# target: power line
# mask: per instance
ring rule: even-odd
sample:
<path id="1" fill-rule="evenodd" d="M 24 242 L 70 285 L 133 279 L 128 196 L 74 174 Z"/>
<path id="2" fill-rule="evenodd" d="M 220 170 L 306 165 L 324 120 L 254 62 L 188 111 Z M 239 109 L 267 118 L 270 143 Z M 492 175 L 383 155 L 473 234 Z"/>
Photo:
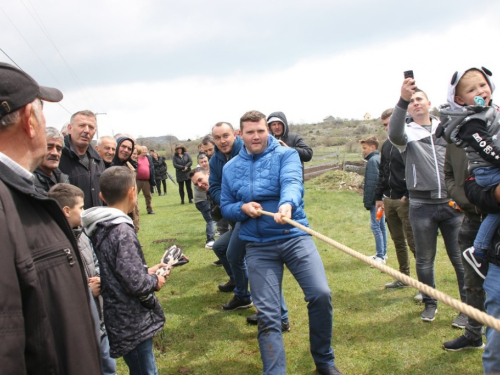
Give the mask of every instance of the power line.
<path id="1" fill-rule="evenodd" d="M 38 21 L 33 15 L 30 10 L 22 0 L 21 2 L 31 16 L 35 21 L 39 27 L 43 32 L 54 48 L 57 52 L 76 82 L 83 88 L 85 93 L 88 94 L 87 101 L 90 97 L 95 104 L 97 103 L 90 93 L 90 92 L 77 75 L 63 56 L 56 45 L 54 41 L 50 35 L 41 18 L 33 5 L 30 0 L 28 0 L 35 13 L 38 18 Z"/>
<path id="2" fill-rule="evenodd" d="M 0 49 L 1 53 L 2 51 L 8 59 L 21 70 L 22 70 L 18 64 L 5 52 L 1 47 Z"/>

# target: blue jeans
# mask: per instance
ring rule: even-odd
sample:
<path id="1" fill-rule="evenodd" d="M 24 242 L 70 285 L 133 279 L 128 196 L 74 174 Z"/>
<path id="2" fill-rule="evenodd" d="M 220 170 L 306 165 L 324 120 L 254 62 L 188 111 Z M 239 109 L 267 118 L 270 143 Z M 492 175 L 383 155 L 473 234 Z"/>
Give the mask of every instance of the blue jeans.
<path id="1" fill-rule="evenodd" d="M 208 241 L 212 241 L 214 240 L 215 228 L 215 221 L 212 220 L 210 206 L 210 202 L 207 200 L 195 203 L 196 208 L 200 211 L 203 217 L 206 222 L 206 231 L 207 243 Z"/>
<path id="2" fill-rule="evenodd" d="M 485 307 L 488 314 L 500 320 L 500 267 L 490 263 L 483 287 L 486 293 Z M 500 333 L 493 328 L 487 327 L 486 330 L 486 344 L 483 356 L 483 366 L 484 374 L 500 374 Z"/>
<path id="3" fill-rule="evenodd" d="M 500 214 L 488 214 L 481 225 L 474 242 L 474 248 L 477 250 L 481 250 L 485 252 L 488 248 L 494 235 L 500 224 Z M 473 174 L 478 184 L 483 187 L 495 186 L 500 183 L 500 169 L 495 167 L 482 167 L 474 169 Z"/>
<path id="4" fill-rule="evenodd" d="M 115 359 L 110 357 L 110 353 L 109 340 L 107 334 L 104 334 L 101 338 L 100 345 L 101 359 L 102 369 L 103 375 L 116 375 L 116 363 Z"/>
<path id="5" fill-rule="evenodd" d="M 263 365 L 263 374 L 286 374 L 286 361 L 281 328 L 280 304 L 284 264 L 296 279 L 305 295 L 305 300 L 308 304 L 310 350 L 317 368 L 331 368 L 334 364 L 334 352 L 331 346 L 333 319 L 333 310 L 331 300 L 331 294 L 326 277 L 322 261 L 310 236 L 300 236 L 294 238 L 278 241 L 263 243 L 252 242 L 247 244 L 247 259 L 253 302 L 258 310 L 257 314 L 259 323 L 258 339 Z"/>
<path id="6" fill-rule="evenodd" d="M 213 249 L 217 256 L 220 260 L 229 277 L 235 284 L 234 294 L 239 298 L 245 301 L 250 300 L 250 293 L 248 289 L 248 273 L 245 258 L 245 242 L 239 239 L 240 223 L 237 223 L 233 230 L 227 232 L 220 236 L 214 244 Z"/>
<path id="7" fill-rule="evenodd" d="M 126 363 L 129 368 L 130 375 L 158 375 L 153 349 L 153 340 L 154 339 L 150 338 L 139 345 L 130 352 L 123 357 Z"/>
<path id="8" fill-rule="evenodd" d="M 376 249 L 376 256 L 379 258 L 384 259 L 387 254 L 387 236 L 385 222 L 385 213 L 378 222 L 376 218 L 377 211 L 375 205 L 373 205 L 370 210 L 370 221 L 371 229 L 375 239 Z"/>
<path id="9" fill-rule="evenodd" d="M 455 270 L 461 300 L 465 303 L 464 278 L 464 269 L 462 263 L 460 249 L 458 243 L 458 235 L 464 215 L 451 207 L 446 203 L 434 204 L 420 203 L 410 200 L 410 220 L 414 236 L 416 251 L 416 268 L 419 281 L 434 288 L 435 288 L 435 282 L 434 265 L 437 247 L 437 237 L 438 227 L 442 235 L 448 256 Z M 430 297 L 422 292 L 424 304 L 437 304 L 437 300 Z"/>
<path id="10" fill-rule="evenodd" d="M 233 293 L 240 298 L 245 299 L 249 298 L 250 294 L 248 291 L 248 273 L 245 262 L 245 272 L 246 278 L 242 277 L 236 278 L 234 276 L 234 270 L 228 259 L 228 248 L 233 236 L 233 231 L 229 231 L 221 235 L 213 245 L 213 250 L 221 262 L 228 276 L 237 285 Z M 281 316 L 283 322 L 289 322 L 288 311 L 283 294 L 281 294 Z M 240 223 L 237 223 L 234 230 L 237 230 L 237 237 L 238 241 L 233 243 L 234 246 L 237 243 L 244 243 L 242 256 L 245 257 L 246 253 L 246 243 L 239 238 Z M 240 290 L 246 290 L 246 294 L 242 294 L 241 292 L 236 290 L 238 286 L 236 279 L 243 280 L 240 282 L 246 282 L 246 287 L 242 286 Z M 242 272 L 240 267 L 238 266 L 238 262 L 236 262 L 236 272 Z"/>

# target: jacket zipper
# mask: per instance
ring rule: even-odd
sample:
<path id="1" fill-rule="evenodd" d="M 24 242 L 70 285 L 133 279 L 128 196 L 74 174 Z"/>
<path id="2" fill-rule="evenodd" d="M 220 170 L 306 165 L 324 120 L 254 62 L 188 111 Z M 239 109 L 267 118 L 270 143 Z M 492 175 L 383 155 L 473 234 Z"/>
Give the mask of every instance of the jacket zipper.
<path id="1" fill-rule="evenodd" d="M 71 251 L 69 248 L 65 248 L 67 249 L 58 250 L 32 259 L 35 262 L 37 262 L 62 256 L 66 255 L 69 265 L 72 266 L 75 264 Z"/>
<path id="2" fill-rule="evenodd" d="M 433 138 L 432 129 L 432 120 L 431 123 L 431 133 L 430 138 L 433 152 L 434 160 L 434 164 L 436 175 L 438 186 L 438 198 L 441 198 L 441 183 L 439 173 L 439 169 L 436 152 Z"/>

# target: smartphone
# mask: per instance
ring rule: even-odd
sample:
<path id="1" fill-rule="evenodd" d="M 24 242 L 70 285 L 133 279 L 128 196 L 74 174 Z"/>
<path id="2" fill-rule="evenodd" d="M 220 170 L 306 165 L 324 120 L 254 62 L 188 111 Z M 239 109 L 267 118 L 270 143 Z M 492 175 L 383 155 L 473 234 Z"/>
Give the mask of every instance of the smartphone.
<path id="1" fill-rule="evenodd" d="M 405 79 L 410 78 L 414 79 L 414 75 L 412 70 L 409 70 L 404 72 L 404 77 Z"/>

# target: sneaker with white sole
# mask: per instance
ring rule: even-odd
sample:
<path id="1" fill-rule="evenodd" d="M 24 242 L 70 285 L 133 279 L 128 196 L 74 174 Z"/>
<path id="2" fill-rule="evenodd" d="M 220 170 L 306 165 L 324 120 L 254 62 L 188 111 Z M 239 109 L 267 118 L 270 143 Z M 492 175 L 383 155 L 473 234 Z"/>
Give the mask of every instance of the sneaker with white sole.
<path id="1" fill-rule="evenodd" d="M 453 321 L 451 325 L 456 328 L 461 329 L 465 329 L 466 326 L 468 321 L 468 316 L 462 313 L 460 313 Z"/>
<path id="2" fill-rule="evenodd" d="M 463 254 L 464 258 L 481 278 L 485 279 L 487 272 L 488 268 L 488 264 L 486 260 L 482 257 L 477 256 L 477 254 L 475 254 L 475 250 L 474 247 L 470 247 L 465 250 L 464 250 Z"/>
<path id="3" fill-rule="evenodd" d="M 423 303 L 423 296 L 421 292 L 419 292 L 413 297 L 415 298 L 413 298 L 415 302 L 421 304 L 419 303 Z"/>
<path id="4" fill-rule="evenodd" d="M 399 280 L 393 280 L 395 281 L 385 284 L 385 288 L 388 289 L 398 289 L 411 287 L 409 285 L 405 284 Z"/>
<path id="5" fill-rule="evenodd" d="M 205 249 L 210 249 L 210 251 L 213 247 L 215 241 L 211 240 L 212 241 L 208 241 L 205 246 Z"/>
<path id="6" fill-rule="evenodd" d="M 427 322 L 431 322 L 435 320 L 435 315 L 438 311 L 437 309 L 437 305 L 433 304 L 426 304 L 424 309 L 422 313 L 421 312 L 421 317 L 422 321 Z"/>
<path id="7" fill-rule="evenodd" d="M 371 258 L 377 262 L 382 264 L 386 264 L 386 263 L 385 259 L 381 258 L 376 255 L 374 255 L 369 258 Z M 371 266 L 371 268 L 374 268 L 374 266 Z"/>
<path id="8" fill-rule="evenodd" d="M 484 344 L 481 337 L 477 340 L 473 340 L 468 338 L 464 335 L 463 335 L 455 339 L 445 342 L 442 346 L 444 350 L 451 351 L 459 351 L 469 349 L 484 349 Z"/>
<path id="9" fill-rule="evenodd" d="M 253 306 L 251 299 L 246 300 L 248 301 L 243 300 L 236 296 L 234 296 L 230 301 L 222 306 L 223 310 L 228 311 L 232 311 L 240 309 L 245 309 L 249 308 Z"/>

